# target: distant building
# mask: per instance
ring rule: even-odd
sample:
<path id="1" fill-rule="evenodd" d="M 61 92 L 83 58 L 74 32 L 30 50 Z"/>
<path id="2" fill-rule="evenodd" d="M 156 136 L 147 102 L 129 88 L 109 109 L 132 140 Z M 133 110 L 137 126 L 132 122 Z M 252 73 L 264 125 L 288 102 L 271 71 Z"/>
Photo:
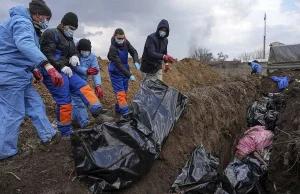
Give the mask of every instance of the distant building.
<path id="1" fill-rule="evenodd" d="M 277 41 L 278 42 L 274 42 L 270 44 L 270 47 L 275 46 L 282 46 L 286 45 L 282 43 Z"/>

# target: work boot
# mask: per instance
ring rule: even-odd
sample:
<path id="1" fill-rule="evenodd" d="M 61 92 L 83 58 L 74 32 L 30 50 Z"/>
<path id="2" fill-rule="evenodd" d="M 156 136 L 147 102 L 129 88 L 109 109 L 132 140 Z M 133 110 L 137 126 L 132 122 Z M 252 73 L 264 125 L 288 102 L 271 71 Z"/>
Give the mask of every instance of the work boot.
<path id="1" fill-rule="evenodd" d="M 84 125 L 86 126 L 81 127 L 85 129 L 92 128 L 94 127 L 94 123 L 93 123 L 90 121 L 89 121 Z"/>
<path id="2" fill-rule="evenodd" d="M 95 116 L 95 123 L 97 124 L 101 124 L 106 122 L 110 122 L 114 121 L 114 118 L 110 117 L 105 114 L 101 114 L 103 113 L 99 114 L 96 118 Z"/>
<path id="3" fill-rule="evenodd" d="M 73 120 L 72 119 L 71 124 L 73 129 L 80 129 L 81 127 L 78 121 L 77 120 L 77 119 Z"/>
<path id="4" fill-rule="evenodd" d="M 108 109 L 106 109 L 102 108 L 101 112 L 102 114 L 106 114 L 108 111 Z"/>
<path id="5" fill-rule="evenodd" d="M 133 114 L 134 113 L 131 112 L 121 115 L 118 121 L 119 122 L 126 122 L 131 120 L 133 116 Z"/>
<path id="6" fill-rule="evenodd" d="M 121 116 L 120 120 L 124 120 L 129 121 L 131 118 L 133 116 L 129 113 L 127 114 L 121 115 Z"/>

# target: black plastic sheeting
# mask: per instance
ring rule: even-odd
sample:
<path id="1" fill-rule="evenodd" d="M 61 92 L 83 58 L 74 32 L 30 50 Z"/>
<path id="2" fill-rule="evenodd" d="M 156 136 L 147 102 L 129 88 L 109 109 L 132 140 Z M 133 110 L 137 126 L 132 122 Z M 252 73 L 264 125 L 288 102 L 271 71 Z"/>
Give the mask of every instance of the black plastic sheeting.
<path id="1" fill-rule="evenodd" d="M 175 181 L 172 186 L 172 191 L 186 194 L 193 193 L 215 193 L 220 186 L 222 178 L 222 172 L 219 165 L 219 160 L 211 155 L 206 153 L 203 145 L 200 145 L 192 154 L 182 171 Z"/>
<path id="2" fill-rule="evenodd" d="M 261 187 L 259 179 L 263 176 L 265 176 L 266 172 L 262 170 L 260 161 L 256 159 L 248 157 L 241 161 L 235 158 L 227 167 L 224 171 L 224 173 L 227 179 L 226 182 L 223 182 L 223 189 L 230 194 L 246 194 L 251 193 L 260 194 L 264 192 L 264 191 Z M 229 180 L 230 184 L 227 184 Z"/>
<path id="3" fill-rule="evenodd" d="M 175 192 L 185 194 L 255 194 L 264 194 L 264 190 L 260 183 L 260 179 L 263 179 L 267 172 L 262 169 L 260 161 L 254 158 L 248 157 L 241 160 L 234 158 L 233 162 L 231 162 L 223 172 L 220 167 L 218 159 L 209 154 L 205 152 L 203 145 L 200 145 L 192 154 L 188 161 L 182 170 L 181 173 L 174 182 L 172 186 L 172 191 Z"/>
<path id="4" fill-rule="evenodd" d="M 259 125 L 264 126 L 268 129 L 270 130 L 274 130 L 276 126 L 277 117 L 279 112 L 278 111 L 282 102 L 282 95 L 278 93 L 272 93 L 265 95 L 263 98 L 258 101 L 253 102 L 249 107 L 247 113 L 247 117 L 248 127 L 253 127 Z"/>
<path id="5" fill-rule="evenodd" d="M 179 118 L 183 111 L 187 102 L 187 97 L 183 95 L 175 89 L 168 87 L 158 80 L 144 80 L 132 103 L 133 111 L 133 117 L 127 121 L 115 123 L 105 123 L 93 129 L 87 129 L 74 132 L 71 137 L 73 152 L 77 174 L 80 178 L 87 179 L 91 186 L 90 191 L 94 193 L 102 193 L 102 191 L 111 191 L 126 188 L 130 186 L 147 174 L 150 170 L 155 160 L 159 155 L 170 133 L 173 129 L 175 123 Z"/>

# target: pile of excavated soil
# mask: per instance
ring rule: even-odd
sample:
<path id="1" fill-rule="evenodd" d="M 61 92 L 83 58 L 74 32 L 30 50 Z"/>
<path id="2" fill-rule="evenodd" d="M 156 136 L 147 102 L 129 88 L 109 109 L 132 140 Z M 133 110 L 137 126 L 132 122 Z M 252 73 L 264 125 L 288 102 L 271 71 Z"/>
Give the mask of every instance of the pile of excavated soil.
<path id="1" fill-rule="evenodd" d="M 278 88 L 278 84 L 271 79 L 272 76 L 276 76 L 280 77 L 289 76 L 290 78 L 290 84 L 293 84 L 295 79 L 299 79 L 300 81 L 300 72 L 298 71 L 286 71 L 278 70 L 276 71 L 271 73 L 267 76 L 262 79 L 262 91 L 266 93 L 273 93 L 280 92 L 280 90 Z"/>
<path id="2" fill-rule="evenodd" d="M 300 111 L 300 83 L 294 82 L 289 86 L 288 90 L 285 94 L 284 103 L 280 111 L 277 123 L 278 129 L 276 132 L 276 139 L 274 142 L 274 148 L 271 155 L 269 171 L 269 182 L 268 187 L 269 193 L 276 194 L 288 193 L 293 194 L 298 194 L 300 190 L 299 186 L 300 184 L 300 118 L 299 109 Z M 299 72 L 293 72 L 293 77 L 299 78 L 300 74 Z"/>
<path id="3" fill-rule="evenodd" d="M 170 71 L 164 75 L 165 84 L 177 88 L 189 96 L 189 104 L 186 109 L 184 115 L 176 125 L 160 156 L 147 176 L 131 188 L 121 192 L 128 193 L 166 193 L 184 165 L 193 149 L 203 143 L 207 151 L 210 151 L 220 158 L 221 164 L 225 165 L 230 161 L 234 150 L 232 149 L 240 133 L 241 128 L 246 129 L 246 109 L 249 101 L 257 96 L 257 79 L 252 79 L 251 84 L 241 81 L 230 83 L 223 83 L 223 80 L 215 70 L 194 60 L 186 59 L 172 65 Z M 20 132 L 19 143 L 20 153 L 16 156 L 4 161 L 0 161 L 0 193 L 10 194 L 11 193 L 36 193 L 40 194 L 73 193 L 79 194 L 83 193 L 87 193 L 87 186 L 77 179 L 74 169 L 74 163 L 71 152 L 71 145 L 69 140 L 64 140 L 59 138 L 51 145 L 46 146 L 40 143 L 34 128 L 28 119 L 22 125 Z M 112 109 L 115 101 L 115 98 L 110 83 L 107 70 L 107 61 L 100 60 L 100 64 L 103 84 L 104 97 L 101 101 L 105 107 Z M 35 86 L 43 98 L 47 108 L 47 113 L 52 122 L 55 120 L 55 104 L 46 88 L 42 85 L 35 85 Z M 136 76 L 137 82 L 130 82 L 129 103 L 138 89 L 141 78 L 141 73 L 134 69 L 131 63 L 132 73 Z"/>

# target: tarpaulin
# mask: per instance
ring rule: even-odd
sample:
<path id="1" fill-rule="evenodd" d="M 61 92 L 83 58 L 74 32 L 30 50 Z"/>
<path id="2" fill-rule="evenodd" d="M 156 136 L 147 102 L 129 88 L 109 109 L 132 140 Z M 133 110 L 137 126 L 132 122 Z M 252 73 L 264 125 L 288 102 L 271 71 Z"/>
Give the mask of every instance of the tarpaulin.
<path id="1" fill-rule="evenodd" d="M 288 76 L 282 77 L 272 76 L 271 78 L 274 82 L 278 83 L 278 88 L 281 90 L 287 88 L 289 84 L 289 80 L 290 80 Z"/>
<path id="2" fill-rule="evenodd" d="M 268 94 L 268 95 L 264 97 L 258 101 L 253 102 L 249 107 L 247 113 L 247 119 L 248 127 L 253 127 L 259 125 L 264 126 L 268 129 L 272 130 L 276 127 L 276 123 L 278 114 L 278 110 L 282 101 L 282 96 L 279 94 Z"/>
<path id="3" fill-rule="evenodd" d="M 297 45 L 288 45 L 274 46 L 270 47 L 270 51 L 269 56 L 268 63 L 276 63 L 295 62 L 300 62 L 300 54 L 299 56 L 300 50 L 300 44 L 295 44 Z"/>
<path id="4" fill-rule="evenodd" d="M 266 130 L 264 126 L 255 126 L 246 131 L 243 138 L 239 140 L 238 144 L 236 147 L 237 151 L 236 152 L 242 156 L 247 156 L 256 152 L 260 151 L 269 146 L 273 143 L 273 139 L 274 135 L 271 131 L 267 130 Z"/>
<path id="5" fill-rule="evenodd" d="M 260 193 L 262 189 L 259 182 L 259 178 L 264 175 L 265 172 L 264 172 L 260 166 L 261 165 L 259 161 L 259 160 L 253 158 L 247 157 L 242 161 L 236 158 L 228 165 L 224 172 L 226 176 L 230 183 L 230 184 L 225 183 L 224 185 L 223 183 L 223 189 L 229 193 L 232 194 L 246 194 L 251 192 L 256 193 Z"/>
<path id="6" fill-rule="evenodd" d="M 182 193 L 186 194 L 191 193 L 212 193 L 216 192 L 221 182 L 222 176 L 222 172 L 219 165 L 219 160 L 211 155 L 206 153 L 203 145 L 198 146 L 195 150 L 190 157 L 188 161 L 182 170 L 181 174 L 176 179 L 172 186 L 173 191 Z"/>
<path id="7" fill-rule="evenodd" d="M 168 87 L 158 80 L 145 80 L 142 83 L 132 103 L 133 111 L 133 116 L 129 121 L 114 123 L 105 123 L 93 129 L 87 129 L 74 132 L 71 137 L 73 152 L 77 174 L 80 178 L 86 178 L 91 184 L 90 190 L 94 193 L 100 193 L 103 191 L 110 191 L 117 190 L 128 187 L 139 180 L 149 172 L 155 160 L 159 155 L 170 133 L 173 129 L 175 123 L 179 118 L 183 111 L 187 102 L 187 97 L 183 95 L 175 89 Z"/>

